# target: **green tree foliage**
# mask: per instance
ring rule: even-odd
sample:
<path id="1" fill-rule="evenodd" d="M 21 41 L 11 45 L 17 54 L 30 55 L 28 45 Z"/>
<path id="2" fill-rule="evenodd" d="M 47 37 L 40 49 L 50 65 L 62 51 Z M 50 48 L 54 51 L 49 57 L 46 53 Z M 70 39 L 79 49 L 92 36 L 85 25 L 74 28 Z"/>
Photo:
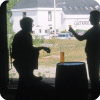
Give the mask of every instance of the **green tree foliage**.
<path id="1" fill-rule="evenodd" d="M 7 28 L 8 42 L 8 48 L 11 43 L 13 39 L 14 34 L 15 34 L 12 30 L 12 28 L 13 22 L 10 22 L 10 20 L 12 16 L 12 14 L 11 10 L 15 4 L 19 1 L 21 0 L 8 0 L 7 7 Z"/>
<path id="2" fill-rule="evenodd" d="M 10 34 L 12 33 L 12 23 L 10 21 L 12 15 L 11 10 L 13 7 L 19 0 L 9 0 L 8 4 L 7 5 L 7 33 Z"/>

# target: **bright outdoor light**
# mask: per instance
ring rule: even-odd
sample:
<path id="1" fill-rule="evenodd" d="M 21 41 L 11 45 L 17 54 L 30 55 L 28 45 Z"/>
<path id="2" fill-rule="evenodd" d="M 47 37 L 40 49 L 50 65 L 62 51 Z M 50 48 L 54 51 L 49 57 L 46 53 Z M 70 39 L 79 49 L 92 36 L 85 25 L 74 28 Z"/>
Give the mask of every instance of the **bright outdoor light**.
<path id="1" fill-rule="evenodd" d="M 57 5 L 61 4 L 65 4 L 67 2 L 61 2 L 56 4 L 56 0 L 54 0 L 54 36 L 56 36 L 56 18 L 55 20 L 56 16 L 56 9 Z"/>

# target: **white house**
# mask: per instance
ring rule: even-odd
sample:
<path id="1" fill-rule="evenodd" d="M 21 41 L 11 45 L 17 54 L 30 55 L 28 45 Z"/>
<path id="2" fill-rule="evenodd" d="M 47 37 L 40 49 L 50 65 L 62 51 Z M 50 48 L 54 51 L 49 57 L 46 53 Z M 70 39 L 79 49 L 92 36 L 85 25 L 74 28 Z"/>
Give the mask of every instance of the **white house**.
<path id="1" fill-rule="evenodd" d="M 12 11 L 13 29 L 14 32 L 18 32 L 20 29 L 19 21 L 24 17 L 31 17 L 34 21 L 34 25 L 33 30 L 35 34 L 42 35 L 49 35 L 52 30 L 53 32 L 54 28 L 54 0 L 21 0 L 10 10 Z M 95 10 L 95 9 L 100 10 L 100 6 L 99 5 L 96 1 L 92 0 L 56 0 L 56 22 L 56 28 L 58 32 L 65 30 L 65 29 L 68 30 L 68 25 L 73 25 L 71 26 L 75 29 L 81 29 L 86 30 L 90 28 L 91 26 L 89 20 L 89 15 L 90 11 Z M 67 2 L 65 4 L 61 3 L 63 2 Z"/>

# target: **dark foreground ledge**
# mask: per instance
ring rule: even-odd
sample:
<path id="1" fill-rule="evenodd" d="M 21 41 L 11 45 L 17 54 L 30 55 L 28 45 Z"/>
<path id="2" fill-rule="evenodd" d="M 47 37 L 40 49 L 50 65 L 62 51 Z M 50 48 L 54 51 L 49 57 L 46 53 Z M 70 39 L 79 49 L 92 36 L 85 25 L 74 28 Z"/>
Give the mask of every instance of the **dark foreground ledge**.
<path id="1" fill-rule="evenodd" d="M 17 92 L 16 86 L 17 88 L 17 84 L 13 84 L 13 86 L 11 88 L 7 89 L 4 90 L 1 94 L 4 99 L 7 100 L 70 100 L 70 97 L 69 99 L 66 93 L 66 99 L 65 99 L 63 95 L 65 95 L 65 93 L 62 93 L 62 97 L 61 94 L 57 93 L 58 92 L 53 84 L 52 85 L 44 82 L 42 81 L 38 82 L 40 83 L 35 84 L 29 88 L 24 88 L 18 91 Z M 89 95 L 83 93 L 83 96 L 86 96 L 87 95 L 86 99 L 84 100 L 91 100 L 88 98 L 91 98 L 91 93 L 90 95 L 91 90 L 89 89 L 88 89 L 88 94 Z M 82 96 L 81 99 L 79 100 L 82 100 Z M 72 99 L 75 100 L 75 98 Z M 72 95 L 71 96 L 72 98 Z"/>

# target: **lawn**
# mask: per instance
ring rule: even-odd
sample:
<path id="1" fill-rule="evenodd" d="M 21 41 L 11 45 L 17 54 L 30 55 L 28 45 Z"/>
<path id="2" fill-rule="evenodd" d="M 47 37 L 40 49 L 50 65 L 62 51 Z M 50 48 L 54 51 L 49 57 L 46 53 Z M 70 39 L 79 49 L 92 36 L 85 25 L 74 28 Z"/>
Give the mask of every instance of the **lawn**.
<path id="1" fill-rule="evenodd" d="M 45 40 L 44 45 L 43 44 L 41 45 L 46 46 L 50 48 L 51 49 L 51 53 L 49 54 L 48 55 L 45 51 L 41 50 L 43 51 L 40 51 L 39 62 L 39 66 L 44 65 L 46 66 L 47 64 L 47 67 L 55 67 L 56 64 L 60 62 L 60 47 L 63 47 L 64 49 L 65 60 L 64 60 L 65 62 L 76 61 L 86 61 L 86 56 L 84 51 L 85 47 L 85 45 L 86 41 L 71 40 L 66 40 L 56 39 L 54 40 Z"/>
<path id="2" fill-rule="evenodd" d="M 38 61 L 39 65 L 39 69 L 34 72 L 35 75 L 45 77 L 43 78 L 48 77 L 55 77 L 56 68 L 56 64 L 60 62 L 60 47 L 64 47 L 64 53 L 65 57 L 64 61 L 66 62 L 70 62 L 77 61 L 75 62 L 79 61 L 78 62 L 80 61 L 85 62 L 86 60 L 86 56 L 84 51 L 85 47 L 85 45 L 86 41 L 81 41 L 81 42 L 75 39 L 73 40 L 64 40 L 56 39 L 52 39 L 50 40 L 43 40 L 45 41 L 41 44 L 37 45 L 34 46 L 45 46 L 50 48 L 51 49 L 51 53 L 49 54 L 42 50 L 41 49 L 39 59 Z M 9 78 L 18 78 L 19 76 L 14 67 L 13 68 L 13 69 L 9 71 Z"/>

